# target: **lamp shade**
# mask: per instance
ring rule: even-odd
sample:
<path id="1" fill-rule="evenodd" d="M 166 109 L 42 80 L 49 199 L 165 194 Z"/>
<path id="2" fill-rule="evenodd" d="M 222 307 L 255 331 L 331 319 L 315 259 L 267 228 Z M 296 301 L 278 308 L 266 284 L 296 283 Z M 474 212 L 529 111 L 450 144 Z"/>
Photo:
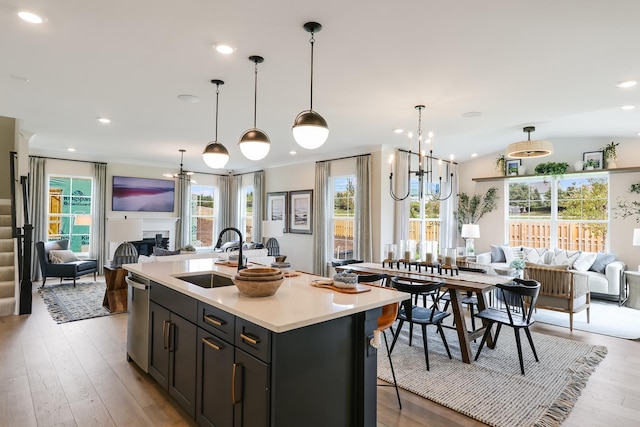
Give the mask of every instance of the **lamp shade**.
<path id="1" fill-rule="evenodd" d="M 262 231 L 264 237 L 279 237 L 283 236 L 284 222 L 283 220 L 262 220 Z"/>
<path id="2" fill-rule="evenodd" d="M 256 128 L 252 128 L 242 135 L 238 144 L 243 155 L 250 160 L 260 160 L 267 156 L 270 150 L 270 141 L 266 133 Z"/>
<path id="3" fill-rule="evenodd" d="M 114 218 L 109 220 L 108 223 L 107 237 L 109 242 L 125 242 L 142 240 L 143 236 L 143 219 Z"/>
<path id="4" fill-rule="evenodd" d="M 327 123 L 321 115 L 311 110 L 301 112 L 296 118 L 292 130 L 295 141 L 304 148 L 309 149 L 316 149 L 323 145 L 328 138 L 329 130 Z"/>
<path id="5" fill-rule="evenodd" d="M 469 238 L 473 239 L 481 237 L 480 236 L 479 225 L 475 224 L 464 224 L 462 225 L 461 236 L 463 238 Z"/>
<path id="6" fill-rule="evenodd" d="M 542 157 L 553 154 L 553 147 L 551 141 L 537 140 L 527 140 L 509 144 L 506 155 L 510 158 L 519 158 Z"/>
<path id="7" fill-rule="evenodd" d="M 640 246 L 640 228 L 635 228 L 633 234 L 633 246 Z"/>
<path id="8" fill-rule="evenodd" d="M 215 169 L 222 168 L 226 165 L 229 159 L 229 155 L 228 151 L 224 145 L 216 141 L 213 141 L 208 144 L 202 154 L 203 159 L 206 164 L 210 167 Z"/>

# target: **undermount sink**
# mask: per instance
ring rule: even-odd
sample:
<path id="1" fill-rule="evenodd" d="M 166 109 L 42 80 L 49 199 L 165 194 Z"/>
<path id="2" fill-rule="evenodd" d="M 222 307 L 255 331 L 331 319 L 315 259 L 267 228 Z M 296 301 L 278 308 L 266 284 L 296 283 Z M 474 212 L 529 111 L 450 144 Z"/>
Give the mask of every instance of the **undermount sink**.
<path id="1" fill-rule="evenodd" d="M 211 288 L 218 287 L 229 286 L 233 285 L 233 283 L 230 278 L 229 278 L 211 273 L 207 273 L 203 274 L 187 275 L 178 276 L 174 276 L 176 278 L 204 288 Z"/>

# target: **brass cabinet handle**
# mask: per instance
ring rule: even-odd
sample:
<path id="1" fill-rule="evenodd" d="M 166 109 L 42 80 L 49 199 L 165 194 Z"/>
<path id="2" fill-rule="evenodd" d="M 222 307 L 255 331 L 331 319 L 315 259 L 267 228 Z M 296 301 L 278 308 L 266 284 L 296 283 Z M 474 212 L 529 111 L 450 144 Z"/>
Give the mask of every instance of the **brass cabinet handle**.
<path id="1" fill-rule="evenodd" d="M 243 333 L 241 333 L 240 336 L 243 340 L 248 342 L 254 345 L 256 345 L 261 341 L 257 338 L 253 338 Z"/>
<path id="2" fill-rule="evenodd" d="M 217 326 L 221 326 L 225 324 L 225 322 L 219 319 L 212 316 L 206 315 L 204 315 L 204 321 L 215 325 Z"/>
<path id="3" fill-rule="evenodd" d="M 206 338 L 202 338 L 202 342 L 212 348 L 216 350 L 221 350 L 223 347 L 211 341 L 208 338 L 204 337 Z"/>
<path id="4" fill-rule="evenodd" d="M 233 364 L 232 377 L 232 404 L 234 405 L 238 403 L 240 403 L 240 399 L 236 399 L 236 385 L 238 378 L 236 377 L 241 377 L 241 372 L 239 376 L 238 374 L 237 376 L 238 370 L 242 368 L 242 364 L 235 363 Z"/>
<path id="5" fill-rule="evenodd" d="M 170 322 L 165 320 L 164 322 L 163 320 L 163 346 L 165 350 L 168 349 L 168 340 L 169 336 L 168 335 L 169 326 Z"/>
<path id="6" fill-rule="evenodd" d="M 167 336 L 168 346 L 169 353 L 175 351 L 175 323 L 169 322 L 168 332 Z"/>

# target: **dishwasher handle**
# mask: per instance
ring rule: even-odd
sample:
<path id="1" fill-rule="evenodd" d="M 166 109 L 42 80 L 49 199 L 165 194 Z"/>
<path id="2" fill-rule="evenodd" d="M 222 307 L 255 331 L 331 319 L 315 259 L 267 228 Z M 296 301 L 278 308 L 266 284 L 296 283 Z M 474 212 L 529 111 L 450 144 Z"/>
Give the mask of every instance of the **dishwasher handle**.
<path id="1" fill-rule="evenodd" d="M 125 282 L 133 288 L 135 288 L 141 290 L 148 290 L 149 288 L 149 284 L 147 283 L 142 283 L 135 280 L 129 277 L 125 277 Z"/>

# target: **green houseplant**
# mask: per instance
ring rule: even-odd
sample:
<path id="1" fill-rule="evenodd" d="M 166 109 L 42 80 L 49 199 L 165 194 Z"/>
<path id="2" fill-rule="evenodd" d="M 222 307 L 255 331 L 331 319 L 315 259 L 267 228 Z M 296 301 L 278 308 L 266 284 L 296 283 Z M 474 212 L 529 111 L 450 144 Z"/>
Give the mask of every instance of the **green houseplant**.
<path id="1" fill-rule="evenodd" d="M 597 165 L 597 162 L 593 159 L 589 159 L 584 163 L 584 167 L 586 170 L 590 170 L 594 169 Z"/>
<path id="2" fill-rule="evenodd" d="M 501 154 L 497 156 L 495 166 L 496 164 L 496 169 L 501 175 L 505 175 L 506 173 L 506 158 L 504 154 Z"/>
<path id="3" fill-rule="evenodd" d="M 566 173 L 566 171 L 569 165 L 565 162 L 548 162 L 539 164 L 535 167 L 535 171 L 536 175 L 541 175 L 560 176 Z"/>
<path id="4" fill-rule="evenodd" d="M 607 168 L 615 168 L 617 159 L 617 155 L 616 148 L 619 144 L 612 141 L 611 143 L 602 148 L 603 154 Z"/>
<path id="5" fill-rule="evenodd" d="M 476 194 L 470 196 L 465 193 L 458 193 L 458 210 L 454 213 L 454 217 L 457 222 L 459 232 L 461 232 L 462 226 L 464 224 L 475 224 L 487 213 L 491 212 L 497 208 L 498 192 L 498 187 L 490 187 L 484 195 Z"/>

